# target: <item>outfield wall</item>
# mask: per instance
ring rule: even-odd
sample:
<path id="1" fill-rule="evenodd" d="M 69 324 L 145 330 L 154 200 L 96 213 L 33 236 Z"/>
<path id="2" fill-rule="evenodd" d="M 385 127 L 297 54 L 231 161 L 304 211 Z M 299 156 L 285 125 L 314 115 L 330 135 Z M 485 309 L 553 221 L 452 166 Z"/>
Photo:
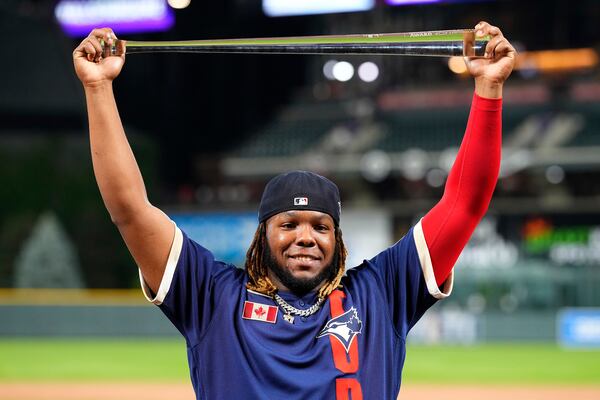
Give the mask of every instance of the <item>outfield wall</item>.
<path id="1" fill-rule="evenodd" d="M 0 290 L 0 336 L 44 337 L 69 336 L 93 336 L 97 337 L 108 336 L 144 336 L 155 337 L 180 335 L 177 331 L 157 307 L 147 302 L 139 290 L 7 290 Z"/>
<path id="2" fill-rule="evenodd" d="M 154 337 L 179 335 L 179 333 L 158 309 L 145 306 L 81 306 L 77 305 L 65 306 L 0 306 L 0 336 L 41 337 L 72 336 L 114 336 L 118 337 L 129 336 L 145 336 Z"/>
<path id="3" fill-rule="evenodd" d="M 0 336 L 10 337 L 19 336 L 24 337 L 89 336 L 102 337 L 145 336 L 149 337 L 178 336 L 178 332 L 157 307 L 146 302 L 139 290 L 1 290 L 0 295 Z M 476 315 L 458 310 L 434 308 L 418 323 L 411 334 L 411 341 L 425 343 L 461 343 L 466 344 L 490 341 L 556 341 L 556 312 L 548 312 L 484 313 Z"/>

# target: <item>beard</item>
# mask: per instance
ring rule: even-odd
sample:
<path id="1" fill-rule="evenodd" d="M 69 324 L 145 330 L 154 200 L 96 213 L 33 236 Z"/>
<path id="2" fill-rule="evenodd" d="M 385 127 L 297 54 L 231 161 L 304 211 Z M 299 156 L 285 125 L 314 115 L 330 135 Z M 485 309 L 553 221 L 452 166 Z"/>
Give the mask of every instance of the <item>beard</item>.
<path id="1" fill-rule="evenodd" d="M 267 269 L 273 273 L 283 285 L 296 295 L 301 297 L 315 289 L 323 282 L 332 280 L 336 276 L 339 257 L 339 252 L 337 246 L 332 260 L 319 274 L 311 278 L 299 278 L 294 276 L 289 269 L 284 266 L 280 265 L 272 254 L 269 245 L 267 244 L 264 255 L 264 259 L 263 262 Z"/>

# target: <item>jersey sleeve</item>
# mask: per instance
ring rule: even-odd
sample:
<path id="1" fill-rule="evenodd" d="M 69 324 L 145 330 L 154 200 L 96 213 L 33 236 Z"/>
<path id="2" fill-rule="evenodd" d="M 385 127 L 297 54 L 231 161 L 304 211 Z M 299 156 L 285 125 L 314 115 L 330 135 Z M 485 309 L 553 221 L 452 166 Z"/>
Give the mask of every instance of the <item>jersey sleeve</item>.
<path id="1" fill-rule="evenodd" d="M 215 260 L 213 254 L 190 238 L 176 226 L 173 242 L 162 279 L 156 294 L 152 292 L 144 280 L 140 270 L 139 276 L 142 288 L 145 296 L 149 301 L 158 306 L 174 325 L 183 335 L 191 346 L 195 344 L 208 327 L 218 302 L 219 291 L 218 287 L 236 275 L 237 268 Z"/>
<path id="2" fill-rule="evenodd" d="M 404 338 L 408 332 L 431 306 L 438 300 L 450 296 L 453 284 L 453 273 L 440 287 L 436 282 L 432 264 L 423 233 L 421 221 L 419 221 L 402 239 L 370 260 L 366 261 L 362 266 L 368 269 L 367 275 L 373 276 L 378 285 L 382 290 L 389 313 L 397 332 Z M 366 272 L 359 272 L 362 276 Z"/>

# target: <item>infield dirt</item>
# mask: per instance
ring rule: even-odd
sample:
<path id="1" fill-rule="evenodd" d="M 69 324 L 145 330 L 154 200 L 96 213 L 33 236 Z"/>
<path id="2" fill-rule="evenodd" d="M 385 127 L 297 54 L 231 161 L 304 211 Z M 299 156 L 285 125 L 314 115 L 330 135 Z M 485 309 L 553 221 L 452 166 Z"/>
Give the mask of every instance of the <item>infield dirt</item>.
<path id="1" fill-rule="evenodd" d="M 138 399 L 151 400 L 194 400 L 194 395 L 189 383 L 101 383 L 23 383 L 0 383 L 0 400 L 134 400 Z M 580 400 L 595 400 L 600 399 L 600 386 L 587 387 L 581 386 L 481 386 L 453 385 L 405 385 L 400 392 L 399 400 L 418 400 L 430 398 L 442 398 L 446 400 L 478 400 L 482 399 L 491 400 L 562 400 L 572 398 Z"/>

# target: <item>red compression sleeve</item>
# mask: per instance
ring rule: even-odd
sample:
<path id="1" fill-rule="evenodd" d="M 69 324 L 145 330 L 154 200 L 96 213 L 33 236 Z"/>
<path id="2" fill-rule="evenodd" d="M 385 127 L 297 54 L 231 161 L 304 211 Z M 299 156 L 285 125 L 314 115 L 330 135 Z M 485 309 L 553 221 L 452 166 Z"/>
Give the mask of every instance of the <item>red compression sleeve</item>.
<path id="1" fill-rule="evenodd" d="M 426 215 L 422 221 L 422 227 L 433 266 L 437 284 L 440 285 L 446 280 L 461 252 L 488 208 L 499 173 L 501 153 L 501 120 L 502 100 L 482 98 L 475 94 L 473 100 L 465 134 L 455 161 L 450 171 L 442 198 Z"/>

